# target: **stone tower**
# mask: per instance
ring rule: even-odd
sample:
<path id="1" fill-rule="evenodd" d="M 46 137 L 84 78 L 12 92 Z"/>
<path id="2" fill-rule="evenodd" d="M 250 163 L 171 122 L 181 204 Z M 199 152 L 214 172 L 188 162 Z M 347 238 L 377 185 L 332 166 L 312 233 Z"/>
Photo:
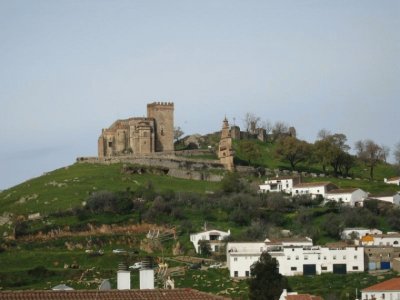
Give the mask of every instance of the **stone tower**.
<path id="1" fill-rule="evenodd" d="M 221 139 L 219 143 L 218 156 L 218 157 L 227 170 L 232 171 L 234 170 L 234 163 L 233 159 L 234 157 L 234 153 L 232 145 L 232 138 L 230 132 L 229 124 L 227 119 L 225 118 L 223 122 L 223 125 L 221 133 Z"/>
<path id="2" fill-rule="evenodd" d="M 174 138 L 174 124 L 173 120 L 174 108 L 174 104 L 170 102 L 155 102 L 147 105 L 147 117 L 155 120 L 155 152 L 166 152 L 174 150 L 174 146 L 173 142 Z"/>

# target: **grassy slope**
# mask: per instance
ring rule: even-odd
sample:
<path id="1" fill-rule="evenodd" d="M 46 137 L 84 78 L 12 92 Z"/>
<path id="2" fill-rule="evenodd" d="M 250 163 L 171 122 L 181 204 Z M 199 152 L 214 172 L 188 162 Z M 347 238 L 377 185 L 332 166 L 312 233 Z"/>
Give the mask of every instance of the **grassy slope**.
<path id="1" fill-rule="evenodd" d="M 196 181 L 173 178 L 168 176 L 163 176 L 147 174 L 137 175 L 127 175 L 121 174 L 121 164 L 106 165 L 94 164 L 75 164 L 68 167 L 59 169 L 42 176 L 32 179 L 0 193 L 0 216 L 4 212 L 10 212 L 16 214 L 47 213 L 79 206 L 85 201 L 90 193 L 97 190 L 123 191 L 129 188 L 133 191 L 140 186 L 151 182 L 158 191 L 167 190 L 173 190 L 179 192 L 194 192 L 203 193 L 207 191 L 212 191 L 218 188 L 219 184 L 201 181 Z M 20 203 L 23 197 L 32 197 Z"/>
<path id="2" fill-rule="evenodd" d="M 189 191 L 202 193 L 219 189 L 220 184 L 177 179 L 165 176 L 147 175 L 125 175 L 120 173 L 121 165 L 108 165 L 76 164 L 69 167 L 53 171 L 46 175 L 28 181 L 0 193 L 0 216 L 5 212 L 11 212 L 15 214 L 25 214 L 39 212 L 44 214 L 81 205 L 90 193 L 96 190 L 122 191 L 128 188 L 133 190 L 151 181 L 157 191 L 172 190 L 179 192 Z M 90 257 L 81 250 L 66 250 L 63 240 L 57 240 L 48 244 L 18 245 L 12 252 L 6 251 L 0 254 L 0 264 L 2 268 L 0 279 L 4 284 L 8 280 L 8 287 L 12 288 L 12 282 L 23 275 L 28 270 L 38 266 L 43 266 L 55 273 L 50 277 L 48 283 L 44 280 L 32 281 L 32 276 L 19 284 L 16 282 L 15 288 L 46 288 L 64 281 L 72 285 L 79 279 L 83 269 L 95 266 L 99 273 L 97 276 L 103 278 L 115 278 L 115 266 L 121 261 L 134 262 L 136 257 L 115 256 L 110 252 L 113 247 L 126 247 L 126 245 L 116 243 L 110 244 L 106 247 L 106 254 L 101 257 Z M 294 277 L 290 279 L 292 288 L 300 292 L 307 292 L 321 295 L 329 289 L 342 293 L 367 286 L 376 279 L 366 274 L 342 276 L 334 275 L 316 277 Z M 175 279 L 178 287 L 191 287 L 206 291 L 218 292 L 218 288 L 207 281 L 216 282 L 219 275 L 224 286 L 235 289 L 234 295 L 244 294 L 247 288 L 244 282 L 237 284 L 227 279 L 226 271 L 190 271 L 186 276 Z M 342 187 L 359 187 L 370 192 L 396 191 L 396 187 L 378 182 L 371 182 L 367 180 L 350 180 L 327 177 L 323 179 L 331 181 Z M 289 165 L 276 160 L 274 156 L 274 145 L 255 141 L 261 150 L 262 154 L 257 164 L 270 168 L 289 169 Z M 376 179 L 381 179 L 395 175 L 395 170 L 391 166 L 381 165 L 376 169 Z M 53 224 L 63 225 L 76 222 L 76 217 L 64 217 L 52 220 Z M 110 219 L 106 216 L 96 216 L 103 223 L 115 222 L 117 218 L 121 218 L 121 223 L 130 216 L 114 216 Z M 354 177 L 366 178 L 369 173 L 361 166 L 354 168 Z M 320 173 L 320 166 L 299 165 L 299 170 Z M 81 266 L 81 270 L 63 270 L 64 263 L 70 264 L 75 262 Z M 227 226 L 225 222 L 220 223 L 221 217 L 215 212 L 215 225 Z M 201 222 L 194 211 L 189 217 L 195 224 Z M 330 282 L 340 282 L 339 287 L 329 286 Z M 133 275 L 133 286 L 137 285 L 137 276 Z M 17 203 L 23 198 L 32 197 L 23 203 Z M 318 180 L 322 179 L 306 177 L 307 181 Z M 234 233 L 242 228 L 233 228 L 228 224 Z M 204 280 L 197 281 L 198 276 L 202 276 Z M 56 187 L 50 183 L 62 184 Z M 81 242 L 85 246 L 85 237 Z"/>

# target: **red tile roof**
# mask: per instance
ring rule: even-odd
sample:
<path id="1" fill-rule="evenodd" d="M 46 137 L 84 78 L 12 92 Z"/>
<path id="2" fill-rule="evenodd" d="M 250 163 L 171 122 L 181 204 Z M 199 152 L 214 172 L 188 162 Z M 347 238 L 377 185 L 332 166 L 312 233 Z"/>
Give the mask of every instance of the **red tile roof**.
<path id="1" fill-rule="evenodd" d="M 8 291 L 0 292 L 0 299 L 15 300 L 92 300 L 126 300 L 130 299 L 163 300 L 215 300 L 217 299 L 222 300 L 227 298 L 206 293 L 191 289 L 175 289 L 171 290 L 163 289 L 157 289 L 153 290 L 112 290 L 108 291 L 86 290 L 62 291 L 43 290 L 39 291 Z"/>
<path id="2" fill-rule="evenodd" d="M 387 181 L 395 181 L 400 180 L 400 177 L 394 177 L 387 179 Z"/>
<path id="3" fill-rule="evenodd" d="M 374 285 L 366 288 L 361 291 L 400 291 L 400 278 L 398 277 L 391 279 Z"/>
<path id="4" fill-rule="evenodd" d="M 318 296 L 315 296 L 307 294 L 299 294 L 297 295 L 290 295 L 286 296 L 286 300 L 322 300 L 324 299 Z"/>

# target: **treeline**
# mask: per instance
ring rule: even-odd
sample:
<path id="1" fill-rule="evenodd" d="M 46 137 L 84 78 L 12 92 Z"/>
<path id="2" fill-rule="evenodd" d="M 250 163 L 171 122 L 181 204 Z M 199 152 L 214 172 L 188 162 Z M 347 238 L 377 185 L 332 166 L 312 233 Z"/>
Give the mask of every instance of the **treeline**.
<path id="1" fill-rule="evenodd" d="M 347 143 L 347 138 L 345 134 L 341 133 L 332 133 L 325 129 L 320 130 L 314 143 L 309 143 L 297 138 L 296 128 L 280 121 L 272 123 L 268 120 L 261 120 L 261 118 L 251 113 L 246 113 L 243 120 L 247 132 L 254 133 L 258 128 L 264 131 L 268 141 L 278 144 L 274 153 L 277 158 L 290 164 L 293 171 L 299 163 L 320 164 L 323 172 L 331 172 L 333 176 L 349 176 L 352 168 L 359 162 L 363 163 L 369 170 L 369 175 L 372 180 L 374 177 L 374 170 L 379 163 L 386 162 L 389 157 L 391 149 L 388 146 L 379 144 L 370 139 L 360 140 L 355 143 L 354 148 L 356 155 L 352 155 L 348 152 L 351 148 Z M 239 145 L 247 161 L 251 164 L 255 162 L 260 155 L 260 149 L 250 143 L 245 141 Z M 393 150 L 393 155 L 396 165 L 400 166 L 400 142 L 398 142 Z"/>

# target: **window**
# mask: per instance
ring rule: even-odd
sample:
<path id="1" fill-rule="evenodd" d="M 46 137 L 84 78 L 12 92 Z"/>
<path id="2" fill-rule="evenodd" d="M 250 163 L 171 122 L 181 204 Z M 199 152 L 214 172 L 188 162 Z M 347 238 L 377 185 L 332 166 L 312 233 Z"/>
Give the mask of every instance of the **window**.
<path id="1" fill-rule="evenodd" d="M 295 193 L 298 194 L 298 190 L 296 190 Z"/>
<path id="2" fill-rule="evenodd" d="M 304 260 L 308 260 L 308 256 L 306 255 L 304 255 Z"/>
<path id="3" fill-rule="evenodd" d="M 323 271 L 327 271 L 327 266 L 322 266 L 321 269 Z"/>
<path id="4" fill-rule="evenodd" d="M 357 259 L 357 255 L 355 255 L 354 257 L 355 261 Z"/>
<path id="5" fill-rule="evenodd" d="M 236 256 L 234 259 L 234 262 L 238 262 L 236 261 L 238 260 Z"/>
<path id="6" fill-rule="evenodd" d="M 359 269 L 358 266 L 353 266 L 352 269 L 354 270 L 358 270 Z"/>
<path id="7" fill-rule="evenodd" d="M 394 245 L 398 245 L 399 243 L 397 240 L 393 242 Z"/>
<path id="8" fill-rule="evenodd" d="M 291 271 L 297 271 L 297 267 L 291 267 Z"/>
<path id="9" fill-rule="evenodd" d="M 108 147 L 112 147 L 112 142 L 108 142 Z"/>
<path id="10" fill-rule="evenodd" d="M 336 255 L 334 255 L 333 258 L 333 260 L 336 260 Z"/>
<path id="11" fill-rule="evenodd" d="M 346 259 L 346 255 L 343 255 L 343 260 L 345 260 Z"/>
<path id="12" fill-rule="evenodd" d="M 294 259 L 299 260 L 299 256 L 295 256 L 297 257 Z"/>
<path id="13" fill-rule="evenodd" d="M 247 277 L 251 276 L 250 275 L 249 271 L 245 271 L 245 276 Z"/>
<path id="14" fill-rule="evenodd" d="M 291 259 L 290 256 L 287 256 L 287 260 L 290 260 Z"/>
<path id="15" fill-rule="evenodd" d="M 326 260 L 327 258 L 328 257 L 324 256 L 323 259 Z"/>
<path id="16" fill-rule="evenodd" d="M 217 252 L 219 251 L 219 246 L 217 245 L 215 245 L 214 251 Z"/>
<path id="17" fill-rule="evenodd" d="M 234 271 L 234 277 L 238 277 L 238 271 Z"/>

